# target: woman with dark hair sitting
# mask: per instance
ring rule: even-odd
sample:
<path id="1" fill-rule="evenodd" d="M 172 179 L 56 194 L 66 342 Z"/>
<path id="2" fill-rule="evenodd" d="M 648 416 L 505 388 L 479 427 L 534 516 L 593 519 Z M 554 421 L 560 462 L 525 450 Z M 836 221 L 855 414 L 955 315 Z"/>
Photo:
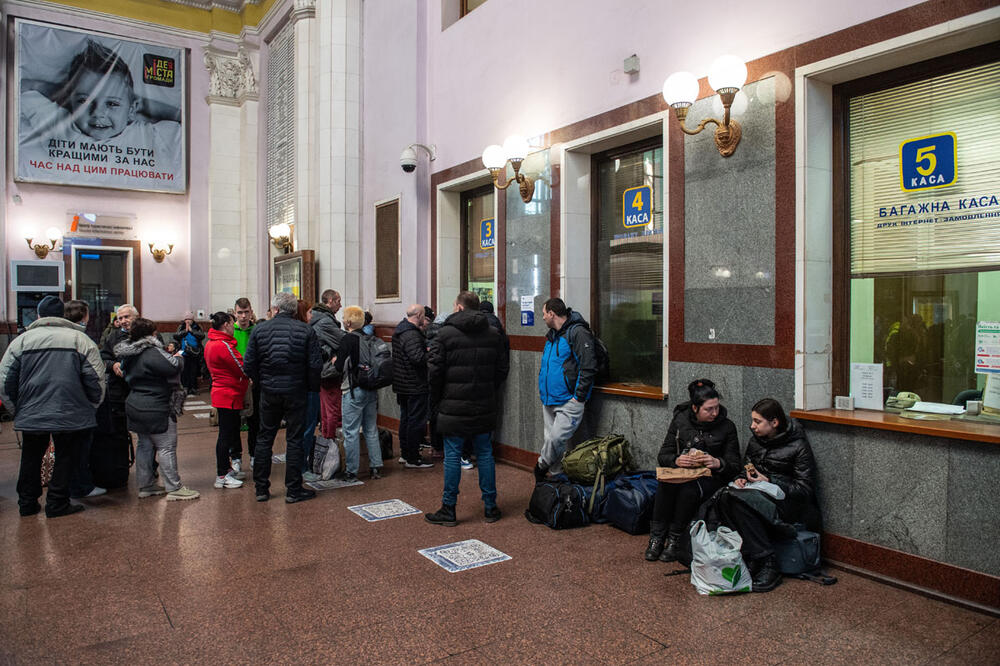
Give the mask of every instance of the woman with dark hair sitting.
<path id="1" fill-rule="evenodd" d="M 129 330 L 129 340 L 115 346 L 114 353 L 120 360 L 124 378 L 130 390 L 125 406 L 128 428 L 139 435 L 135 455 L 138 496 L 142 498 L 165 494 L 168 501 L 197 499 L 200 493 L 182 486 L 177 467 L 177 416 L 181 413 L 185 395 L 180 383 L 184 351 L 171 355 L 164 350 L 153 321 L 137 317 Z M 155 485 L 153 465 L 156 458 L 165 486 Z"/>
<path id="2" fill-rule="evenodd" d="M 752 482 L 769 482 L 779 487 L 784 494 L 784 500 L 767 499 L 777 505 L 776 519 L 770 522 L 748 504 L 733 497 L 726 498 L 722 510 L 730 527 L 738 531 L 743 540 L 741 551 L 752 576 L 754 592 L 768 592 L 781 583 L 781 577 L 772 541 L 773 535 L 788 538 L 792 523 L 803 523 L 808 530 L 819 532 L 822 528 L 821 514 L 816 499 L 816 469 L 815 460 L 805 433 L 797 421 L 788 419 L 780 403 L 772 398 L 765 398 L 754 404 L 751 414 L 751 428 L 753 435 L 748 444 L 745 457 L 746 469 L 745 475 L 735 480 L 735 485 L 742 489 Z"/>
<path id="3" fill-rule="evenodd" d="M 659 482 L 651 522 L 651 533 L 645 557 L 648 561 L 670 562 L 677 560 L 677 550 L 692 518 L 700 504 L 736 476 L 739 470 L 739 445 L 736 427 L 727 417 L 726 409 L 720 405 L 720 394 L 709 379 L 698 379 L 688 386 L 690 400 L 675 406 L 674 416 L 658 456 L 659 467 L 678 468 L 695 471 L 701 470 L 704 475 L 679 483 Z"/>
<path id="4" fill-rule="evenodd" d="M 211 327 L 208 333 L 208 341 L 205 347 L 205 362 L 212 376 L 211 405 L 217 410 L 219 431 L 216 444 L 217 474 L 214 487 L 220 489 L 234 489 L 243 487 L 241 461 L 230 459 L 230 452 L 242 450 L 240 438 L 241 412 L 249 383 L 249 379 L 243 371 L 243 360 L 238 350 L 234 332 L 234 318 L 226 312 L 219 311 L 211 315 Z"/>

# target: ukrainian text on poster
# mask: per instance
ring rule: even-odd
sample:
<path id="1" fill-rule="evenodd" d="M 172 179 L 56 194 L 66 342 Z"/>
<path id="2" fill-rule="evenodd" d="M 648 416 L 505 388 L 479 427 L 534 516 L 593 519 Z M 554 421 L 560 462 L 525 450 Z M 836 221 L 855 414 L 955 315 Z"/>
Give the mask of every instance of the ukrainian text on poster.
<path id="1" fill-rule="evenodd" d="M 16 181 L 180 193 L 186 192 L 186 158 L 184 134 L 184 50 L 120 39 L 90 32 L 21 20 L 16 22 L 16 105 L 18 122 L 16 145 Z"/>

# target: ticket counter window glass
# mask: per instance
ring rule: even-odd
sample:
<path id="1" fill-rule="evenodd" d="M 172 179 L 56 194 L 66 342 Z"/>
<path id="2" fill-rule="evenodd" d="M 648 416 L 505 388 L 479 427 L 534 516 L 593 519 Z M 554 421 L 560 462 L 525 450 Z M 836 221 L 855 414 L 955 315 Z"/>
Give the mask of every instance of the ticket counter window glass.
<path id="1" fill-rule="evenodd" d="M 611 375 L 608 383 L 662 387 L 663 323 L 663 161 L 662 140 L 658 137 L 650 142 L 595 156 L 597 212 L 594 228 L 594 240 L 592 324 L 607 346 L 611 360 Z"/>
<path id="2" fill-rule="evenodd" d="M 495 307 L 495 245 L 497 236 L 495 224 L 493 185 L 462 193 L 462 238 L 465 255 L 462 274 L 462 288 L 476 293 L 480 299 L 492 302 Z"/>
<path id="3" fill-rule="evenodd" d="M 964 403 L 972 390 L 982 390 L 985 376 L 976 373 L 976 322 L 1000 320 L 1000 170 L 996 157 L 1000 149 L 1000 63 L 992 62 L 852 97 L 847 101 L 850 237 L 850 362 L 883 364 L 884 398 L 901 391 L 914 392 L 926 401 Z"/>

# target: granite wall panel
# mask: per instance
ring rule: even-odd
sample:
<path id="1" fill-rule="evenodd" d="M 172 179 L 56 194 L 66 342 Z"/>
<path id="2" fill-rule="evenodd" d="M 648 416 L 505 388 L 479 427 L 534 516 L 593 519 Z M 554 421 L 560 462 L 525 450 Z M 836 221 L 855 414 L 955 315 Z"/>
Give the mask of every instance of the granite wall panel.
<path id="1" fill-rule="evenodd" d="M 963 567 L 996 575 L 1000 574 L 1000 496 L 997 492 L 997 481 L 1000 477 L 1000 447 L 994 444 L 951 440 L 948 453 L 947 524 L 945 560 Z"/>

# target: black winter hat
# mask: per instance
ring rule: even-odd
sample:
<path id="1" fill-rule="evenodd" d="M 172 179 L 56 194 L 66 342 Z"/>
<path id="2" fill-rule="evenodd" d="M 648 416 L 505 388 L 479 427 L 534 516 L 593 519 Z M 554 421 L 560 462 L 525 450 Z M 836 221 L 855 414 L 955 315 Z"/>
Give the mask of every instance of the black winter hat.
<path id="1" fill-rule="evenodd" d="M 39 317 L 62 317 L 64 313 L 64 303 L 57 297 L 52 295 L 48 295 L 41 300 L 37 307 L 37 313 Z"/>

